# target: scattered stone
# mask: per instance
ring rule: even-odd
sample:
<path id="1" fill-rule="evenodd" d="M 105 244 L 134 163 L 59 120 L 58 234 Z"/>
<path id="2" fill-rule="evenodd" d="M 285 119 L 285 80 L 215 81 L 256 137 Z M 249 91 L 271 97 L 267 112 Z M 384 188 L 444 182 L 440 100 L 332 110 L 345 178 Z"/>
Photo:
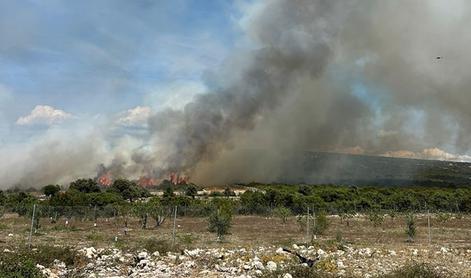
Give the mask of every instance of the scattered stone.
<path id="1" fill-rule="evenodd" d="M 276 263 L 272 261 L 268 261 L 266 267 L 267 270 L 270 271 L 275 271 L 277 269 L 277 265 Z"/>

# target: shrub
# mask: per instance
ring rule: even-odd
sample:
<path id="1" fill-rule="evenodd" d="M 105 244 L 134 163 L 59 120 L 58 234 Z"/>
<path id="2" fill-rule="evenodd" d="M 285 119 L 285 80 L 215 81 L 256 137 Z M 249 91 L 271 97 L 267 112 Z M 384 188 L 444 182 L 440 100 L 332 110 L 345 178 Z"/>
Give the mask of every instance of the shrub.
<path id="1" fill-rule="evenodd" d="M 72 249 L 65 247 L 59 247 L 47 245 L 37 246 L 37 251 L 33 252 L 25 251 L 30 253 L 29 254 L 34 261 L 39 264 L 46 266 L 52 264 L 55 259 L 59 260 L 63 262 L 68 266 L 74 265 L 79 257 L 76 251 Z"/>
<path id="2" fill-rule="evenodd" d="M 416 277 L 425 278 L 442 278 L 447 277 L 443 274 L 441 274 L 434 270 L 433 268 L 426 264 L 413 264 L 411 265 L 407 265 L 391 273 L 384 276 L 384 278 L 418 278 Z"/>
<path id="3" fill-rule="evenodd" d="M 327 229 L 329 224 L 325 213 L 323 212 L 318 212 L 315 217 L 315 221 L 316 220 L 313 224 L 314 225 L 313 229 L 313 233 L 317 235 L 322 235 Z"/>
<path id="4" fill-rule="evenodd" d="M 413 242 L 416 234 L 415 219 L 414 215 L 411 213 L 406 216 L 406 231 L 405 229 L 406 234 L 408 237 L 407 241 L 409 242 Z"/>
<path id="5" fill-rule="evenodd" d="M 36 265 L 34 261 L 23 253 L 7 253 L 3 252 L 0 256 L 0 277 L 9 278 L 29 277 L 32 278 L 43 278 L 44 276 L 35 265 Z"/>
<path id="6" fill-rule="evenodd" d="M 283 224 L 286 224 L 288 217 L 291 216 L 291 212 L 288 208 L 282 207 L 278 207 L 273 210 L 273 214 L 281 220 Z"/>
<path id="7" fill-rule="evenodd" d="M 317 270 L 315 267 L 311 268 L 300 265 L 296 265 L 294 266 L 290 266 L 281 270 L 274 271 L 272 272 L 267 272 L 265 273 L 260 277 L 265 278 L 274 278 L 283 277 L 284 274 L 289 273 L 294 278 L 324 278 L 331 277 L 333 276 L 321 270 Z"/>
<path id="8" fill-rule="evenodd" d="M 42 192 L 47 196 L 53 196 L 57 194 L 61 189 L 59 185 L 47 185 L 42 188 Z"/>
<path id="9" fill-rule="evenodd" d="M 68 266 L 76 265 L 80 258 L 74 250 L 67 248 L 44 245 L 45 246 L 38 246 L 35 251 L 24 248 L 15 250 L 12 252 L 4 252 L 0 253 L 0 277 L 6 277 L 10 278 L 23 277 L 40 278 L 44 277 L 36 266 L 38 264 L 48 267 L 53 263 L 55 259 L 62 261 Z"/>
<path id="10" fill-rule="evenodd" d="M 170 243 L 166 240 L 162 240 L 153 238 L 150 238 L 143 240 L 140 245 L 140 247 L 144 248 L 146 250 L 151 253 L 157 251 L 161 254 L 166 254 L 167 252 L 174 251 L 174 249 Z"/>
<path id="11" fill-rule="evenodd" d="M 368 214 L 368 218 L 371 223 L 372 221 L 372 223 L 374 227 L 378 227 L 382 225 L 384 221 L 384 215 L 380 213 L 377 211 L 372 211 Z"/>
<path id="12" fill-rule="evenodd" d="M 312 231 L 312 236 L 317 235 L 322 235 L 327 229 L 329 225 L 328 220 L 325 213 L 323 212 L 319 212 L 315 214 L 315 217 L 309 214 L 309 230 Z M 306 231 L 307 222 L 307 216 L 303 215 L 304 216 L 298 216 L 297 218 L 297 222 L 299 226 L 301 231 Z"/>
<path id="13" fill-rule="evenodd" d="M 225 235 L 229 233 L 229 230 L 231 226 L 232 216 L 232 203 L 225 199 L 221 199 L 213 199 L 211 205 L 213 208 L 213 212 L 209 215 L 208 220 L 209 227 L 208 228 L 209 231 L 217 234 L 218 240 L 223 240 Z"/>
<path id="14" fill-rule="evenodd" d="M 444 223 L 448 222 L 451 218 L 451 214 L 450 213 L 440 212 L 438 213 L 437 214 L 437 218 L 439 222 Z"/>

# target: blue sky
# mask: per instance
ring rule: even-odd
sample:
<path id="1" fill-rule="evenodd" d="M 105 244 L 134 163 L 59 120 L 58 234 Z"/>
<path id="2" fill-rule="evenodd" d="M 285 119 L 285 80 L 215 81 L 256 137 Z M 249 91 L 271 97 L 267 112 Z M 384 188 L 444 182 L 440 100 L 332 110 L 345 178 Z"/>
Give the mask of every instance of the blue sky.
<path id="1" fill-rule="evenodd" d="M 137 106 L 157 106 L 172 97 L 172 91 L 182 91 L 182 97 L 186 97 L 186 90 L 204 91 L 204 76 L 207 71 L 218 66 L 235 45 L 239 33 L 236 21 L 237 16 L 233 1 L 202 1 L 192 0 L 152 1 L 148 0 L 130 1 L 123 0 L 49 1 L 30 0 L 26 1 L 0 1 L 0 137 L 0 142 L 21 140 L 44 129 L 44 125 L 34 124 L 19 127 L 16 123 L 19 118 L 27 115 L 38 105 L 46 105 L 74 116 L 72 119 L 114 115 Z"/>

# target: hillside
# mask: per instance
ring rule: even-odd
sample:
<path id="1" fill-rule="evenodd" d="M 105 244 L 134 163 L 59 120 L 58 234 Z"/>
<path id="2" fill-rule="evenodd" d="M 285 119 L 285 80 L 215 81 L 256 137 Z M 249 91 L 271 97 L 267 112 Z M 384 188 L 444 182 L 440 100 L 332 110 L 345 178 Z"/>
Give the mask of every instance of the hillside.
<path id="1" fill-rule="evenodd" d="M 257 171 L 265 173 L 271 171 L 278 174 L 271 175 L 269 180 L 254 180 L 258 182 L 285 183 L 330 183 L 352 185 L 416 185 L 439 186 L 464 186 L 471 185 L 471 163 L 413 159 L 372 156 L 343 154 L 320 152 L 296 152 L 282 157 L 260 150 L 251 150 L 244 154 L 244 159 L 250 159 L 254 165 L 258 165 Z M 278 161 L 276 167 L 272 165 L 264 169 L 263 163 L 270 160 Z M 278 170 L 273 171 L 274 167 Z"/>

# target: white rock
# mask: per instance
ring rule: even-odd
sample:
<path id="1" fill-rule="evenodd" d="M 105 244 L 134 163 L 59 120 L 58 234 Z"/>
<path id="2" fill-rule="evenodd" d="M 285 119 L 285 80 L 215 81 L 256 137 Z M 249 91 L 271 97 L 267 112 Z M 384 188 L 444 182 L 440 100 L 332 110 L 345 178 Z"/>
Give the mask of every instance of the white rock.
<path id="1" fill-rule="evenodd" d="M 285 254 L 285 251 L 283 251 L 283 247 L 282 249 L 281 247 L 277 249 L 276 252 L 276 253 L 282 255 L 280 254 Z"/>
<path id="2" fill-rule="evenodd" d="M 285 273 L 283 276 L 283 278 L 293 278 L 291 274 L 289 273 Z"/>
<path id="3" fill-rule="evenodd" d="M 95 257 L 96 255 L 96 251 L 94 247 L 88 247 L 90 248 L 86 248 L 82 249 L 82 251 L 85 255 L 87 258 L 91 259 Z"/>
<path id="4" fill-rule="evenodd" d="M 337 267 L 338 269 L 342 269 L 346 267 L 345 266 L 342 261 L 338 260 L 340 261 L 337 261 Z"/>
<path id="5" fill-rule="evenodd" d="M 318 249 L 317 252 L 318 255 L 322 257 L 327 253 L 323 250 L 321 249 Z"/>
<path id="6" fill-rule="evenodd" d="M 292 247 L 293 249 L 298 250 L 299 248 L 299 246 L 295 244 L 293 244 Z"/>
<path id="7" fill-rule="evenodd" d="M 252 262 L 252 266 L 256 269 L 260 270 L 264 270 L 264 266 L 263 263 L 257 260 L 257 261 Z"/>
<path id="8" fill-rule="evenodd" d="M 147 252 L 144 251 L 139 253 L 138 254 L 137 256 L 139 260 L 143 260 L 147 258 L 147 254 L 148 256 Z"/>
<path id="9" fill-rule="evenodd" d="M 150 261 L 146 259 L 141 259 L 143 260 L 140 260 L 138 264 L 137 265 L 137 266 L 142 267 L 149 265 Z"/>
<path id="10" fill-rule="evenodd" d="M 13 237 L 14 235 L 11 233 L 8 234 L 9 237 Z"/>
<path id="11" fill-rule="evenodd" d="M 157 251 L 155 251 L 152 255 L 155 257 L 159 257 L 160 255 L 161 254 Z"/>
<path id="12" fill-rule="evenodd" d="M 397 255 L 395 251 L 393 250 L 389 250 L 389 252 L 388 252 L 390 256 L 396 256 Z"/>
<path id="13" fill-rule="evenodd" d="M 440 250 L 441 253 L 444 254 L 448 253 L 449 250 L 447 248 L 443 247 L 441 247 Z"/>
<path id="14" fill-rule="evenodd" d="M 277 269 L 277 265 L 276 263 L 272 261 L 268 261 L 266 265 L 266 269 L 269 271 L 275 271 Z"/>

